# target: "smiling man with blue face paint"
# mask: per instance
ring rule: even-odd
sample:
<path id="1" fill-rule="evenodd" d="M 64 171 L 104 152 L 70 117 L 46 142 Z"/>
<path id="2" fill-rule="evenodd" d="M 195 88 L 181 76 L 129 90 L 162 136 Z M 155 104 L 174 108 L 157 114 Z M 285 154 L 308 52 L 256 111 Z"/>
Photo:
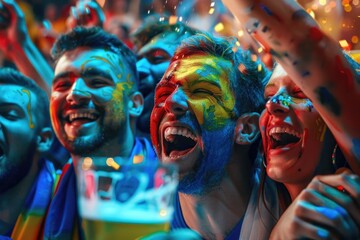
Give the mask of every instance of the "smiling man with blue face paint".
<path id="1" fill-rule="evenodd" d="M 180 170 L 180 179 L 177 203 L 177 211 L 171 228 L 190 228 L 200 233 L 204 239 L 233 239 L 239 237 L 243 217 L 245 213 L 251 192 L 255 161 L 257 157 L 258 123 L 259 112 L 263 105 L 261 98 L 263 91 L 263 85 L 262 81 L 266 74 L 265 68 L 259 61 L 252 61 L 250 53 L 237 49 L 227 40 L 213 37 L 205 34 L 199 34 L 185 40 L 175 53 L 166 72 L 157 86 L 155 96 L 155 104 L 151 117 L 151 138 L 161 161 L 176 163 Z"/>
<path id="2" fill-rule="evenodd" d="M 143 96 L 137 91 L 138 75 L 136 69 L 136 59 L 132 52 L 121 42 L 115 36 L 105 32 L 99 28 L 86 28 L 78 27 L 71 32 L 60 37 L 53 47 L 52 55 L 56 63 L 50 103 L 50 113 L 53 126 L 56 134 L 63 146 L 70 152 L 72 159 L 65 167 L 53 201 L 48 212 L 45 228 L 45 239 L 69 239 L 80 236 L 82 230 L 75 228 L 80 226 L 76 195 L 76 178 L 75 168 L 79 158 L 84 157 L 90 157 L 119 158 L 131 164 L 136 158 L 152 162 L 156 160 L 151 144 L 145 139 L 135 137 L 135 129 L 136 119 L 140 114 L 143 108 Z M 105 161 L 96 163 L 97 166 L 107 166 Z M 122 228 L 117 231 L 124 231 Z"/>

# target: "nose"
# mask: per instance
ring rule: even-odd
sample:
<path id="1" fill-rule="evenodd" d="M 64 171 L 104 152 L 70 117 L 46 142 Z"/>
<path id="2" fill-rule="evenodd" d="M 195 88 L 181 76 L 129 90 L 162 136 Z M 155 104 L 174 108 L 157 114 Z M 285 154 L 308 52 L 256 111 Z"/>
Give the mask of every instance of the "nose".
<path id="1" fill-rule="evenodd" d="M 165 103 L 165 107 L 166 111 L 175 114 L 176 116 L 180 116 L 185 114 L 188 109 L 187 97 L 186 96 L 182 89 L 177 89 L 166 99 Z"/>
<path id="2" fill-rule="evenodd" d="M 85 79 L 79 78 L 75 80 L 70 90 L 70 92 L 67 96 L 66 98 L 67 102 L 73 105 L 86 103 L 87 102 L 90 100 L 91 95 L 84 80 Z"/>
<path id="3" fill-rule="evenodd" d="M 274 96 L 270 98 L 266 104 L 266 107 L 268 111 L 269 112 L 273 115 L 282 115 L 286 114 L 289 110 L 289 106 L 291 102 L 291 98 L 289 95 L 281 93 L 281 94 L 274 95 Z"/>

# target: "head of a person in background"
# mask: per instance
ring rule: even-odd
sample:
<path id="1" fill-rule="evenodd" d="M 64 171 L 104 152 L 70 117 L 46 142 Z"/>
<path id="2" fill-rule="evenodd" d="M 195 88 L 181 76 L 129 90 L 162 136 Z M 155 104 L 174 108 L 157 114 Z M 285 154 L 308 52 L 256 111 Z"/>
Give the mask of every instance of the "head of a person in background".
<path id="1" fill-rule="evenodd" d="M 0 194 L 15 186 L 29 174 L 33 174 L 35 176 L 38 172 L 39 159 L 50 149 L 53 139 L 53 135 L 49 115 L 49 101 L 47 95 L 34 81 L 12 69 L 4 68 L 0 70 L 0 89 L 1 93 L 0 98 Z"/>
<path id="2" fill-rule="evenodd" d="M 304 189 L 314 176 L 321 173 L 330 173 L 334 170 L 331 163 L 331 158 L 334 148 L 335 142 L 325 123 L 320 115 L 313 105 L 311 101 L 292 80 L 279 63 L 274 69 L 273 73 L 265 88 L 264 97 L 266 101 L 266 106 L 260 118 L 260 128 L 263 142 L 266 171 L 267 175 L 275 181 L 283 183 L 287 186 L 296 184 Z"/>
<path id="3" fill-rule="evenodd" d="M 54 130 L 58 138 L 73 157 L 86 155 L 97 156 L 121 156 L 130 154 L 134 141 L 136 119 L 141 114 L 143 107 L 143 97 L 138 90 L 138 74 L 136 70 L 136 58 L 129 48 L 114 36 L 97 27 L 91 28 L 77 27 L 70 32 L 60 37 L 54 45 L 52 52 L 52 56 L 55 62 L 55 75 L 52 86 L 52 91 L 50 103 L 50 114 Z"/>
<path id="4" fill-rule="evenodd" d="M 146 19 L 142 26 L 134 33 L 133 37 L 138 58 L 137 67 L 138 68 L 140 81 L 139 88 L 144 97 L 144 110 L 142 114 L 138 119 L 137 128 L 144 133 L 150 133 L 150 117 L 152 109 L 154 105 L 154 92 L 156 84 L 159 82 L 169 65 L 170 60 L 173 56 L 177 47 L 179 46 L 182 40 L 199 32 L 189 27 L 183 23 L 173 18 L 163 17 L 158 15 L 154 15 Z"/>
<path id="5" fill-rule="evenodd" d="M 155 103 L 151 117 L 151 138 L 159 158 L 163 162 L 170 162 L 178 164 L 180 175 L 179 191 L 188 194 L 203 194 L 212 190 L 218 186 L 226 173 L 226 167 L 229 163 L 230 159 L 234 160 L 234 147 L 240 148 L 236 161 L 240 161 L 251 154 L 251 144 L 257 142 L 259 134 L 258 125 L 259 113 L 263 108 L 263 80 L 267 73 L 263 65 L 248 52 L 237 48 L 235 44 L 227 39 L 214 37 L 208 34 L 199 34 L 186 39 L 178 49 L 171 60 L 170 65 L 156 88 L 155 95 Z M 257 155 L 253 154 L 250 158 L 254 159 Z"/>

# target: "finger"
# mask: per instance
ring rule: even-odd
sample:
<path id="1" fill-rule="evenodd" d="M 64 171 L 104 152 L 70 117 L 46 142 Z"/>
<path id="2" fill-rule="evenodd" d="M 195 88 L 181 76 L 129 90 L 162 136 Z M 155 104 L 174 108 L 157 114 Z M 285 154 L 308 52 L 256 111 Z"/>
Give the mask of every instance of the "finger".
<path id="1" fill-rule="evenodd" d="M 322 180 L 324 178 L 316 178 L 308 185 L 309 189 L 313 189 L 318 193 L 326 197 L 320 199 L 328 199 L 334 202 L 346 210 L 354 220 L 358 229 L 360 226 L 360 213 L 359 215 L 360 210 L 359 199 L 351 196 L 355 194 L 357 190 L 352 188 L 357 188 L 355 183 L 348 184 L 341 180 L 341 175 L 337 176 L 333 175 L 333 178 L 335 178 L 336 183 L 338 186 L 340 184 L 345 186 L 345 189 L 350 193 L 348 194 L 341 192 L 335 188 L 324 183 L 318 180 Z M 322 205 L 326 203 L 317 203 L 317 205 Z M 328 179 L 325 179 L 326 182 L 329 183 Z M 353 181 L 351 178 L 349 181 Z M 334 179 L 331 178 L 332 182 Z M 335 184 L 334 181 L 333 185 Z"/>
<path id="2" fill-rule="evenodd" d="M 293 221 L 293 223 L 288 231 L 291 231 L 291 234 L 295 235 L 294 239 L 338 239 L 338 237 L 334 235 L 331 231 L 320 226 L 317 226 L 301 219 L 302 218 L 295 217 Z"/>
<path id="3" fill-rule="evenodd" d="M 301 219 L 309 223 L 313 224 L 317 226 L 321 226 L 326 229 L 338 236 L 341 236 L 342 239 L 352 239 L 357 236 L 359 236 L 359 231 L 356 225 L 346 211 L 335 203 L 327 199 L 322 199 L 326 206 L 317 206 L 305 201 L 297 201 L 297 207 L 295 211 L 296 215 Z"/>
<path id="4" fill-rule="evenodd" d="M 317 180 L 329 186 L 336 188 L 340 186 L 344 188 L 346 191 L 353 199 L 360 208 L 360 177 L 354 174 L 350 174 L 342 173 L 344 174 L 335 175 L 317 176 L 316 179 Z"/>

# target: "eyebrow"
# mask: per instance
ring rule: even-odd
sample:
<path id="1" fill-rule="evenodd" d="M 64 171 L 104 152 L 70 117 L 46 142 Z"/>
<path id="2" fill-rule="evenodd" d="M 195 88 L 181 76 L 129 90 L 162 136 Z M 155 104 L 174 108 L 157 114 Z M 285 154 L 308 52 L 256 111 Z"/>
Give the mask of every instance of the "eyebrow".
<path id="1" fill-rule="evenodd" d="M 192 86 L 199 84 L 204 83 L 214 86 L 221 90 L 222 90 L 222 89 L 219 83 L 216 82 L 211 80 L 204 79 L 200 79 L 196 81 L 195 81 L 190 84 Z"/>
<path id="2" fill-rule="evenodd" d="M 79 74 L 75 74 L 72 72 L 62 72 L 56 75 L 53 80 L 53 84 L 63 78 L 70 78 L 76 76 L 78 77 L 89 78 L 96 76 L 99 77 L 99 76 L 109 80 L 113 81 L 113 79 L 109 73 L 105 71 L 101 71 L 97 69 L 93 68 L 86 68 L 80 75 L 80 76 L 77 75 Z"/>

